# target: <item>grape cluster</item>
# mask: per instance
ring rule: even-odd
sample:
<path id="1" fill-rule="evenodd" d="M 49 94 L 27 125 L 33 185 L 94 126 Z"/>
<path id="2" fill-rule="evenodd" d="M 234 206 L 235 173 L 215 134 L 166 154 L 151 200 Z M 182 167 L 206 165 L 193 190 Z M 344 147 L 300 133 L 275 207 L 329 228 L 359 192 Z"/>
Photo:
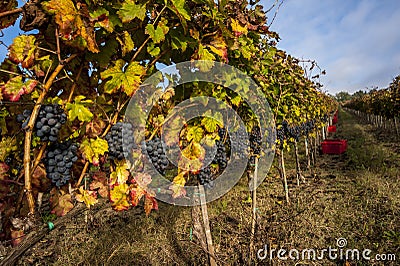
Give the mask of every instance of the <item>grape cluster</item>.
<path id="1" fill-rule="evenodd" d="M 31 110 L 26 109 L 25 111 L 24 109 L 22 114 L 18 114 L 16 118 L 17 122 L 22 123 L 22 128 L 25 128 L 27 125 L 32 112 Z"/>
<path id="2" fill-rule="evenodd" d="M 227 153 L 226 148 L 223 142 L 219 140 L 218 139 L 215 143 L 217 147 L 217 151 L 212 163 L 218 164 L 220 167 L 220 171 L 225 168 L 226 168 L 228 159 L 227 157 Z"/>
<path id="3" fill-rule="evenodd" d="M 227 134 L 226 129 L 222 127 L 218 129 L 218 134 L 220 138 L 220 139 L 224 140 L 227 136 L 228 138 Z"/>
<path id="4" fill-rule="evenodd" d="M 236 142 L 232 145 L 235 145 L 237 148 L 237 150 L 242 151 L 244 151 L 237 154 L 240 159 L 247 159 L 249 154 L 249 148 L 246 144 L 248 143 L 248 139 L 249 137 L 246 131 L 237 131 L 235 135 L 235 139 L 231 139 L 231 140 Z"/>
<path id="5" fill-rule="evenodd" d="M 286 137 L 285 135 L 285 131 L 284 128 L 280 128 L 276 130 L 277 140 L 279 140 L 279 143 L 282 144 Z"/>
<path id="6" fill-rule="evenodd" d="M 198 181 L 200 185 L 202 185 L 206 188 L 211 188 L 214 186 L 214 182 L 212 178 L 211 166 L 208 166 L 204 168 L 200 170 L 200 171 L 196 176 Z"/>
<path id="7" fill-rule="evenodd" d="M 297 142 L 298 142 L 302 133 L 300 127 L 295 125 L 294 126 L 288 127 L 287 130 L 287 134 L 288 136 L 293 138 Z"/>
<path id="8" fill-rule="evenodd" d="M 301 124 L 300 127 L 302 131 L 306 136 L 315 129 L 315 119 L 311 119 L 313 120 L 309 120 L 306 122 Z"/>
<path id="9" fill-rule="evenodd" d="M 109 153 L 110 157 L 116 159 L 121 160 L 126 157 L 128 157 L 130 151 L 134 148 L 133 129 L 132 124 L 128 123 L 118 122 L 112 126 L 109 133 L 107 134 L 105 138 L 108 143 L 109 147 Z"/>
<path id="10" fill-rule="evenodd" d="M 298 142 L 301 136 L 306 135 L 306 136 L 315 129 L 315 125 L 316 121 L 317 120 L 313 119 L 298 125 L 289 126 L 288 122 L 285 119 L 282 123 L 282 127 L 278 129 L 277 128 L 276 134 L 277 132 L 277 138 L 282 144 L 284 139 L 291 138 L 295 139 Z"/>
<path id="11" fill-rule="evenodd" d="M 56 104 L 45 104 L 47 105 L 42 105 L 39 111 L 35 126 L 34 128 L 37 136 L 43 141 L 56 142 L 58 137 L 59 130 L 60 130 L 62 125 L 66 122 L 67 117 L 60 105 Z M 27 127 L 32 111 L 30 110 L 24 110 L 22 114 L 17 115 L 17 121 L 21 123 L 23 128 Z"/>
<path id="12" fill-rule="evenodd" d="M 261 131 L 259 127 L 257 126 L 255 127 L 253 127 L 252 132 L 251 130 L 249 141 L 250 139 L 250 147 L 252 154 L 260 154 L 261 150 L 262 140 Z"/>
<path id="13" fill-rule="evenodd" d="M 142 144 L 142 149 L 144 153 L 148 152 L 147 153 L 153 165 L 158 172 L 163 175 L 165 174 L 165 171 L 169 164 L 169 161 L 165 153 L 165 151 L 161 139 L 157 137 L 156 137 Z"/>
<path id="14" fill-rule="evenodd" d="M 327 114 L 325 114 L 322 118 L 321 120 L 325 123 L 328 122 L 328 118 L 329 118 Z"/>
<path id="15" fill-rule="evenodd" d="M 70 180 L 71 176 L 71 169 L 74 162 L 76 162 L 77 158 L 76 151 L 77 153 L 77 145 L 69 141 L 68 142 L 62 143 L 57 142 L 53 143 L 47 148 L 47 152 L 44 161 L 46 167 L 47 177 L 58 187 L 65 185 Z"/>

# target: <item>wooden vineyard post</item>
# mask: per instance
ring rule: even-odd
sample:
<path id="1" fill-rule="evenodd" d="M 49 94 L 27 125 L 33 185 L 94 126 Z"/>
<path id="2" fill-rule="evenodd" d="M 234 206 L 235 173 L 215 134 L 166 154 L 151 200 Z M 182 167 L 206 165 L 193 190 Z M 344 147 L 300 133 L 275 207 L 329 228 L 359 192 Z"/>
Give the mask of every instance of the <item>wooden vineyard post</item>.
<path id="1" fill-rule="evenodd" d="M 199 185 L 199 192 L 201 208 L 203 221 L 204 230 L 206 237 L 207 245 L 209 260 L 211 266 L 216 266 L 215 255 L 211 232 L 210 229 L 209 219 L 208 214 L 206 201 L 204 187 L 201 185 Z"/>
<path id="2" fill-rule="evenodd" d="M 288 186 L 287 181 L 285 166 L 284 161 L 284 154 L 283 149 L 282 147 L 281 154 L 280 162 L 281 166 L 281 172 L 282 178 L 285 194 L 285 198 L 287 203 L 290 203 L 289 198 Z"/>
<path id="3" fill-rule="evenodd" d="M 254 242 L 255 232 L 257 217 L 257 212 L 256 214 L 257 208 L 257 201 L 256 188 L 257 184 L 258 168 L 258 157 L 256 157 L 255 160 L 255 168 L 251 186 L 252 188 L 252 223 L 251 228 L 250 243 L 249 247 L 250 251 L 249 265 L 250 265 L 253 257 L 254 251 Z"/>
<path id="4" fill-rule="evenodd" d="M 311 164 L 310 155 L 308 141 L 308 136 L 305 136 L 305 150 L 307 161 L 307 170 L 311 171 Z"/>
<path id="5" fill-rule="evenodd" d="M 306 182 L 301 170 L 300 162 L 299 157 L 298 147 L 298 143 L 295 139 L 294 145 L 295 149 L 296 168 L 296 172 L 297 186 L 301 185 L 300 184 L 300 180 L 304 183 Z"/>

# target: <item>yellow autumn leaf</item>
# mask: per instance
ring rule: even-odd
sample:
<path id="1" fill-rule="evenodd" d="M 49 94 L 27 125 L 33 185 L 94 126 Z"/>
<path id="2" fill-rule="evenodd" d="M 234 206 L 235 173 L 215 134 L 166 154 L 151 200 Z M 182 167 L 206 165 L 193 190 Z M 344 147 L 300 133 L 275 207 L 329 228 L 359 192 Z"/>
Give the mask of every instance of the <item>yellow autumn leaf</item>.
<path id="1" fill-rule="evenodd" d="M 82 185 L 79 189 L 79 194 L 76 195 L 76 200 L 80 202 L 84 202 L 87 207 L 89 208 L 97 203 L 98 201 L 96 197 L 96 192 L 92 191 L 84 190 Z"/>
<path id="2" fill-rule="evenodd" d="M 232 18 L 231 21 L 231 25 L 232 29 L 237 37 L 243 34 L 247 34 L 248 31 L 246 27 L 240 25 L 240 22 L 237 20 Z"/>
<path id="3" fill-rule="evenodd" d="M 117 185 L 112 188 L 110 192 L 110 200 L 113 204 L 112 205 L 113 209 L 118 211 L 127 210 L 130 206 L 128 199 L 129 186 L 128 185 L 124 183 L 124 184 Z"/>
<path id="4" fill-rule="evenodd" d="M 118 161 L 117 164 L 115 171 L 110 174 L 110 181 L 111 185 L 116 184 L 121 184 L 126 183 L 129 177 L 129 170 L 128 172 L 129 167 L 125 161 Z"/>

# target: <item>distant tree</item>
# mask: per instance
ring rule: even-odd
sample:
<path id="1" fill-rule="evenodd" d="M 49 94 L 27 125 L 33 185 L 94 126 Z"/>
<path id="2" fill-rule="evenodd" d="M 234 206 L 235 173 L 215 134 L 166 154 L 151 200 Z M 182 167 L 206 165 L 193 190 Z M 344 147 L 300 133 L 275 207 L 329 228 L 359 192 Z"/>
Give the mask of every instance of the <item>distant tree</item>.
<path id="1" fill-rule="evenodd" d="M 353 97 L 347 92 L 342 91 L 340 92 L 335 95 L 336 100 L 339 102 L 344 102 L 349 100 Z"/>
<path id="2" fill-rule="evenodd" d="M 352 98 L 360 98 L 366 95 L 368 93 L 362 90 L 360 90 L 352 94 Z M 374 87 L 373 90 L 376 90 Z"/>

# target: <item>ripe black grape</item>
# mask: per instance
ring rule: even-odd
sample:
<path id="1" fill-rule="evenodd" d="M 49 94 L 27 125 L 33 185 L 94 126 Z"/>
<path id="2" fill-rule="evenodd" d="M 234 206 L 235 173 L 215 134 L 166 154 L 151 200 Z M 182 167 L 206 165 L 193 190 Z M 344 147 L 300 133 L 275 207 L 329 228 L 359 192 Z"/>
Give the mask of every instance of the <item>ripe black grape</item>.
<path id="1" fill-rule="evenodd" d="M 68 183 L 71 178 L 71 170 L 73 163 L 78 159 L 76 154 L 77 150 L 77 146 L 70 141 L 63 143 L 55 142 L 50 145 L 47 149 L 46 155 L 44 161 L 46 168 L 47 176 L 52 182 L 52 183 L 58 187 L 60 187 Z"/>
<path id="2" fill-rule="evenodd" d="M 132 124 L 119 122 L 112 126 L 110 132 L 106 135 L 105 139 L 107 140 L 109 147 L 109 154 L 111 158 L 115 158 L 119 160 L 129 156 L 129 154 L 134 147 L 133 130 Z"/>
<path id="3" fill-rule="evenodd" d="M 261 150 L 262 141 L 261 132 L 260 128 L 257 125 L 255 128 L 254 126 L 250 134 L 250 146 L 252 154 L 256 154 L 256 155 L 260 154 Z"/>
<path id="4" fill-rule="evenodd" d="M 169 161 L 165 153 L 165 151 L 161 139 L 157 137 L 156 137 L 142 144 L 142 147 L 143 153 L 147 153 L 150 160 L 155 168 L 160 174 L 164 175 L 165 171 L 169 164 Z"/>
<path id="5" fill-rule="evenodd" d="M 212 174 L 210 166 L 207 166 L 199 171 L 199 172 L 196 176 L 198 181 L 200 185 L 202 185 L 206 188 L 211 188 L 214 186 L 214 182 L 212 178 Z"/>
<path id="6" fill-rule="evenodd" d="M 224 169 L 225 169 L 227 165 L 228 159 L 226 148 L 223 142 L 219 140 L 218 139 L 215 143 L 217 147 L 217 151 L 212 163 L 218 164 L 220 168 L 220 172 Z"/>
<path id="7" fill-rule="evenodd" d="M 57 141 L 59 129 L 60 129 L 62 124 L 66 122 L 67 117 L 60 105 L 56 104 L 48 104 L 46 105 L 42 105 L 40 109 L 35 127 L 37 136 L 39 136 L 42 141 L 46 141 L 55 142 Z M 57 126 L 56 128 L 56 124 L 60 124 Z"/>
<path id="8" fill-rule="evenodd" d="M 58 133 L 61 127 L 66 121 L 67 117 L 60 105 L 56 104 L 45 104 L 47 105 L 42 105 L 39 111 L 35 126 L 34 125 L 34 130 L 39 138 L 44 141 L 56 142 L 58 137 Z M 26 127 L 29 121 L 32 111 L 30 110 L 24 110 L 22 114 L 17 115 L 16 121 L 22 124 L 22 128 Z"/>

